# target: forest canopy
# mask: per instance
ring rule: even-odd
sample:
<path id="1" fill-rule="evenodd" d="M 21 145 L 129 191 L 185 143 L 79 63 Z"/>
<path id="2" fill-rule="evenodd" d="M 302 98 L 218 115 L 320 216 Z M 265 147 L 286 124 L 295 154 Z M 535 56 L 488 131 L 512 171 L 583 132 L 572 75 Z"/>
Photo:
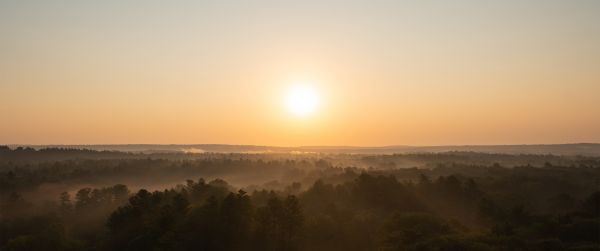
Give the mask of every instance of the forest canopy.
<path id="1" fill-rule="evenodd" d="M 0 250 L 600 250 L 600 193 L 598 185 L 600 158 L 576 156 L 488 154 L 465 152 L 378 155 L 358 154 L 273 154 L 165 153 L 153 154 L 67 149 L 14 149 L 0 146 Z"/>

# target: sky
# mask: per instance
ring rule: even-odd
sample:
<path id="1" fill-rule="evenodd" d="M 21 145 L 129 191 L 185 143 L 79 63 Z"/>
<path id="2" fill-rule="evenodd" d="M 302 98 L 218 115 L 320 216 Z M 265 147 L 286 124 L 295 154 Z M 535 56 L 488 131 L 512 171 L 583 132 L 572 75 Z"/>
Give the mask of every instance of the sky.
<path id="1" fill-rule="evenodd" d="M 381 146 L 387 145 L 534 144 L 600 142 L 600 1 L 573 0 L 507 1 L 309 1 L 109 1 L 54 1 L 2 0 L 0 4 L 0 144 L 192 144 L 199 143 L 272 145 L 276 146 L 331 145 Z M 288 107 L 290 92 L 300 85 L 311 90 L 310 97 L 316 100 L 307 114 L 296 114 Z"/>

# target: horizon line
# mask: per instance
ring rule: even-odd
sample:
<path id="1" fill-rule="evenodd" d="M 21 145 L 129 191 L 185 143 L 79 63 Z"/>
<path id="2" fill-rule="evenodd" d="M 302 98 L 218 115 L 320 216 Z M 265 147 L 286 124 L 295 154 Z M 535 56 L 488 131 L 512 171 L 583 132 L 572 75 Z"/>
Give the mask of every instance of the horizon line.
<path id="1" fill-rule="evenodd" d="M 375 145 L 371 146 L 365 145 L 306 145 L 292 146 L 270 145 L 246 144 L 209 143 L 133 143 L 119 143 L 97 144 L 18 144 L 20 143 L 12 144 L 0 144 L 0 145 L 11 146 L 135 146 L 133 145 L 142 146 L 197 146 L 201 145 L 208 146 L 235 146 L 266 147 L 289 148 L 315 148 L 320 147 L 333 148 L 337 147 L 352 148 L 382 148 L 405 147 L 461 147 L 476 146 L 480 147 L 491 146 L 545 146 L 568 145 L 600 145 L 600 142 L 575 142 L 571 143 L 526 143 L 504 144 L 442 144 L 420 145 Z"/>

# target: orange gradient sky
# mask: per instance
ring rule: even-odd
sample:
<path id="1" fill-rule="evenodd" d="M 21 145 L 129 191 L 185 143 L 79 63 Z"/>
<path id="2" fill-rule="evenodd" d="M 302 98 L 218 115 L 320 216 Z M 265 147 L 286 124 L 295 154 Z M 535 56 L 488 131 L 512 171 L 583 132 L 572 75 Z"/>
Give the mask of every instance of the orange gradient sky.
<path id="1" fill-rule="evenodd" d="M 226 143 L 288 146 L 303 145 L 401 145 L 514 144 L 600 142 L 600 1 L 190 1 L 8 1 L 0 1 L 0 144 Z M 309 83 L 318 97 L 318 104 L 312 113 L 297 117 L 286 106 L 286 93 L 297 81 Z"/>

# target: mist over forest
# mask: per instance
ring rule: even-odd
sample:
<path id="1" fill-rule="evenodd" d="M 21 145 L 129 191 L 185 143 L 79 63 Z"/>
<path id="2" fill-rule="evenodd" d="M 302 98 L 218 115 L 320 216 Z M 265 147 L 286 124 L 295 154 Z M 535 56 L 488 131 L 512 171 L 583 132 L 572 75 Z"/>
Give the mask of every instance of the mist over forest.
<path id="1" fill-rule="evenodd" d="M 600 157 L 593 154 L 515 154 L 466 151 L 422 152 L 383 154 L 344 152 L 330 148 L 326 151 L 271 151 L 249 147 L 216 145 L 205 149 L 239 149 L 231 152 L 187 151 L 193 147 L 170 146 L 159 149 L 140 145 L 104 148 L 0 147 L 0 250 L 600 250 Z M 597 145 L 582 145 L 589 150 Z"/>
<path id="2" fill-rule="evenodd" d="M 344 0 L 110 1 L 0 0 L 0 251 L 600 251 L 600 0 L 412 1 L 350 1 Z"/>

